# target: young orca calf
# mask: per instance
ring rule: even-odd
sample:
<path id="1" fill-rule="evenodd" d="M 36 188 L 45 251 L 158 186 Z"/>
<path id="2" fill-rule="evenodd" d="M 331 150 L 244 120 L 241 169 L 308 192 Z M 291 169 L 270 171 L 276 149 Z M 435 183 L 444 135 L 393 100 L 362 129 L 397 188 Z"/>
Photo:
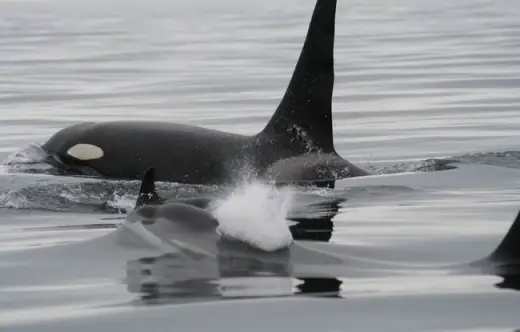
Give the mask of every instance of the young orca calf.
<path id="1" fill-rule="evenodd" d="M 276 249 L 266 250 L 240 239 L 236 239 L 225 234 L 218 234 L 219 222 L 208 208 L 212 199 L 203 198 L 199 200 L 195 198 L 191 199 L 177 199 L 167 200 L 158 196 L 153 183 L 153 169 L 150 169 L 144 177 L 134 209 L 126 217 L 126 226 L 139 232 L 137 228 L 144 227 L 150 234 L 140 233 L 153 243 L 158 246 L 178 253 L 185 258 L 196 260 L 204 260 L 216 258 L 224 248 L 238 250 L 243 254 L 261 257 L 265 254 L 277 252 L 285 256 L 286 246 Z M 299 245 L 290 245 L 292 258 L 297 257 L 299 261 L 312 262 L 317 265 L 330 264 L 340 264 L 342 261 L 333 255 L 324 254 L 317 250 L 309 249 Z M 267 258 L 278 257 L 274 255 Z"/>
<path id="2" fill-rule="evenodd" d="M 298 174 L 311 175 L 313 180 L 361 176 L 369 173 L 339 156 L 335 150 L 333 142 L 333 130 L 331 109 L 334 79 L 333 56 L 335 28 L 336 0 L 317 0 L 300 56 L 285 94 L 272 117 L 263 130 L 253 136 L 247 136 L 181 124 L 158 122 L 119 121 L 96 123 L 92 122 L 76 124 L 56 132 L 42 147 L 48 155 L 46 162 L 68 174 L 93 175 L 117 179 L 138 179 L 149 167 L 156 167 L 157 180 L 193 184 L 225 184 L 235 181 L 237 172 L 244 170 L 260 175 L 269 171 L 270 176 L 276 177 L 278 171 L 294 180 L 298 180 Z M 306 170 L 300 171 L 303 166 Z"/>

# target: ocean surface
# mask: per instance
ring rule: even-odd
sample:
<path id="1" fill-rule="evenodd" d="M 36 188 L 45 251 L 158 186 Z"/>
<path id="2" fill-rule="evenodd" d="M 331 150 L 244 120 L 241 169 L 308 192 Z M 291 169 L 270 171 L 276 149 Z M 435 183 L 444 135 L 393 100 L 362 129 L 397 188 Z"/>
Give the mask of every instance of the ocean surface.
<path id="1" fill-rule="evenodd" d="M 230 0 L 226 1 L 100 0 L 0 0 L 0 194 L 0 331 L 458 331 L 514 331 L 520 328 L 520 282 L 493 275 L 458 273 L 449 268 L 488 256 L 504 236 L 520 208 L 520 2 L 515 0 L 339 0 L 336 19 L 335 78 L 333 105 L 334 136 L 337 153 L 375 175 L 338 181 L 335 189 L 293 188 L 293 204 L 309 210 L 294 208 L 293 217 L 319 230 L 301 235 L 313 238 L 323 251 L 334 251 L 345 263 L 294 271 L 290 256 L 242 256 L 232 248 L 222 248 L 217 262 L 195 267 L 147 248 L 144 239 L 130 236 L 123 220 L 137 196 L 139 181 L 113 181 L 52 175 L 31 160 L 32 145 L 41 144 L 60 128 L 83 121 L 130 120 L 173 121 L 250 135 L 262 129 L 281 99 L 298 57 L 315 3 L 311 0 Z M 238 196 L 228 194 L 231 189 L 159 183 L 160 193 L 187 196 L 219 191 L 232 217 L 263 220 L 260 212 L 274 204 L 272 193 L 261 183 L 248 183 Z M 347 199 L 338 206 L 329 202 L 338 197 Z M 304 202 L 319 201 L 328 203 L 309 205 Z"/>

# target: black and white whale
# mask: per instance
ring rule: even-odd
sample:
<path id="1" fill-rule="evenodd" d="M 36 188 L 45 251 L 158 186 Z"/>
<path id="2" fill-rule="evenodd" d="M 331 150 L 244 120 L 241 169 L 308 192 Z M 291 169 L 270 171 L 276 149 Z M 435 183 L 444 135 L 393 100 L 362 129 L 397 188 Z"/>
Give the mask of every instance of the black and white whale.
<path id="1" fill-rule="evenodd" d="M 306 180 L 326 180 L 367 175 L 367 171 L 352 164 L 338 155 L 334 146 L 332 116 L 331 112 L 334 80 L 334 63 L 333 58 L 335 31 L 336 0 L 317 0 L 302 50 L 285 94 L 267 125 L 259 133 L 248 136 L 182 124 L 157 122 L 118 121 L 97 123 L 91 122 L 77 124 L 63 129 L 54 134 L 42 147 L 47 155 L 46 162 L 68 174 L 91 175 L 117 179 L 139 179 L 148 168 L 155 167 L 157 174 L 157 180 L 193 184 L 225 184 L 236 180 L 237 173 L 244 169 L 260 176 L 264 175 L 282 181 L 298 181 L 301 175 Z"/>
<path id="2" fill-rule="evenodd" d="M 161 250 L 162 254 L 132 260 L 127 263 L 127 276 L 128 290 L 153 298 L 165 298 L 181 294 L 192 293 L 199 296 L 212 297 L 220 295 L 226 297 L 234 296 L 241 291 L 229 292 L 225 287 L 218 287 L 223 279 L 230 278 L 277 278 L 277 292 L 280 292 L 281 278 L 287 278 L 284 293 L 292 293 L 294 286 L 291 278 L 302 278 L 302 288 L 305 293 L 337 293 L 340 282 L 334 278 L 334 267 L 341 267 L 344 261 L 334 255 L 302 245 L 298 242 L 294 242 L 289 246 L 273 251 L 265 251 L 246 242 L 219 235 L 217 229 L 219 223 L 210 212 L 192 205 L 175 202 L 158 205 L 146 205 L 137 208 L 127 216 L 127 220 L 122 227 L 137 233 L 150 245 Z M 254 296 L 249 289 L 246 296 Z M 119 235 L 128 236 L 126 232 Z"/>
<path id="3" fill-rule="evenodd" d="M 311 199 L 310 204 L 320 204 L 320 208 L 331 205 L 331 214 L 327 216 L 320 216 L 309 225 L 307 219 L 291 218 L 287 219 L 299 223 L 290 227 L 294 242 L 289 248 L 273 251 L 265 251 L 239 240 L 219 236 L 216 231 L 219 223 L 213 214 L 218 197 L 198 196 L 187 198 L 165 198 L 158 195 L 154 182 L 154 168 L 147 171 L 143 177 L 134 210 L 127 216 L 127 221 L 121 226 L 133 228 L 141 226 L 145 231 L 148 242 L 165 249 L 165 253 L 155 256 L 148 256 L 127 262 L 127 274 L 128 290 L 142 295 L 143 299 L 174 298 L 180 293 L 190 292 L 199 296 L 214 296 L 219 294 L 225 297 L 237 296 L 241 291 L 228 292 L 213 281 L 234 277 L 263 278 L 275 277 L 276 284 L 275 294 L 297 292 L 301 294 L 317 294 L 329 296 L 337 296 L 341 282 L 335 278 L 329 270 L 342 265 L 343 261 L 336 257 L 300 244 L 299 240 L 329 241 L 330 235 L 324 227 L 329 226 L 332 232 L 331 219 L 337 214 L 339 202 L 316 202 Z M 280 277 L 287 278 L 285 287 L 281 287 Z M 293 276 L 302 282 L 294 288 Z M 246 289 L 247 296 L 252 297 L 251 290 Z"/>
<path id="4" fill-rule="evenodd" d="M 176 252 L 190 259 L 198 260 L 216 257 L 220 246 L 230 247 L 255 255 L 261 256 L 267 252 L 283 251 L 288 248 L 283 246 L 280 250 L 266 251 L 240 240 L 218 232 L 219 222 L 210 210 L 199 207 L 189 202 L 175 201 L 168 201 L 161 204 L 136 204 L 136 208 L 129 213 L 126 218 L 127 225 L 139 224 L 147 229 L 154 237 L 151 242 L 155 242 L 159 246 L 171 247 Z M 340 264 L 342 261 L 333 255 L 328 255 L 316 250 L 311 250 L 294 243 L 289 246 L 293 257 L 297 256 L 299 261 L 314 262 L 313 264 Z"/>

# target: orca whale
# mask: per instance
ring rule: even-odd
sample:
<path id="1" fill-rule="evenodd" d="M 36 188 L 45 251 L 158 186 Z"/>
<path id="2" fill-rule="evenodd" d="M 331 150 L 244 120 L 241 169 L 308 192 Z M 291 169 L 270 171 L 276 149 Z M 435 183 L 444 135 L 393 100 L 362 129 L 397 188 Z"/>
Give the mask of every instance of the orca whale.
<path id="1" fill-rule="evenodd" d="M 256 255 L 263 255 L 266 251 L 225 235 L 219 235 L 217 231 L 219 222 L 210 211 L 187 203 L 171 201 L 160 204 L 148 204 L 138 205 L 127 215 L 126 220 L 128 224 L 140 224 L 150 231 L 159 241 L 172 248 L 185 257 L 197 260 L 215 258 L 219 250 L 219 246 L 232 247 L 236 249 Z M 314 264 L 341 264 L 341 260 L 333 255 L 328 255 L 317 250 L 311 250 L 297 244 L 290 244 L 291 256 L 296 257 L 301 261 L 310 262 Z M 283 249 L 268 252 L 284 251 Z"/>
<path id="2" fill-rule="evenodd" d="M 147 242 L 162 249 L 163 253 L 156 256 L 149 256 L 127 262 L 127 279 L 129 291 L 157 299 L 174 298 L 179 294 L 192 293 L 199 296 L 231 296 L 223 287 L 218 287 L 222 281 L 228 278 L 276 278 L 277 291 L 280 291 L 280 277 L 287 278 L 284 292 L 292 293 L 294 289 L 292 278 L 299 278 L 303 284 L 297 286 L 301 293 L 337 294 L 341 283 L 327 270 L 343 263 L 341 259 L 323 252 L 294 243 L 288 248 L 271 251 L 262 250 L 245 242 L 228 237 L 223 237 L 217 233 L 218 221 L 207 211 L 194 206 L 180 203 L 167 203 L 160 205 L 145 205 L 137 208 L 130 213 L 122 227 L 124 231 L 141 225 L 145 230 Z M 254 296 L 247 289 L 248 296 Z M 119 233 L 123 236 L 128 233 Z"/>
<path id="3" fill-rule="evenodd" d="M 218 222 L 211 213 L 214 197 L 170 198 L 159 197 L 154 182 L 154 169 L 152 167 L 144 174 L 132 215 L 127 215 L 127 220 L 132 223 L 139 223 L 163 242 L 169 242 L 177 249 L 173 255 L 170 251 L 157 256 L 147 256 L 127 263 L 128 290 L 141 294 L 145 298 L 175 299 L 179 292 L 183 294 L 190 291 L 199 296 L 220 294 L 225 297 L 231 296 L 220 287 L 215 288 L 213 280 L 237 277 L 259 278 L 274 277 L 279 291 L 279 277 L 289 277 L 289 283 L 286 288 L 288 293 L 309 294 L 337 297 L 342 282 L 324 270 L 325 266 L 329 268 L 335 264 L 342 265 L 342 260 L 315 250 L 308 250 L 302 245 L 293 245 L 290 249 L 267 252 L 251 246 L 246 243 L 217 236 L 215 229 Z M 339 200 L 315 202 L 312 198 L 308 203 L 330 211 L 311 220 L 307 217 L 287 218 L 298 223 L 289 227 L 295 241 L 304 240 L 329 241 L 332 230 L 332 219 L 339 210 Z M 294 287 L 291 277 L 297 278 L 302 283 Z M 155 276 L 154 282 L 144 276 Z M 194 225 L 190 225 L 193 216 Z M 199 227 L 201 223 L 208 227 Z M 250 290 L 246 292 L 251 296 Z"/>
<path id="4" fill-rule="evenodd" d="M 45 162 L 65 172 L 59 174 L 93 175 L 113 179 L 139 179 L 148 168 L 155 167 L 158 181 L 197 184 L 226 184 L 238 181 L 237 176 L 243 170 L 258 176 L 266 175 L 281 180 L 286 177 L 297 182 L 299 173 L 307 180 L 326 180 L 367 175 L 367 171 L 340 157 L 334 148 L 332 116 L 331 112 L 334 80 L 334 64 L 333 57 L 335 32 L 336 0 L 317 0 L 300 55 L 285 93 L 273 115 L 264 128 L 259 133 L 249 136 L 175 123 L 124 121 L 79 123 L 63 129 L 54 134 L 41 146 L 47 155 Z"/>

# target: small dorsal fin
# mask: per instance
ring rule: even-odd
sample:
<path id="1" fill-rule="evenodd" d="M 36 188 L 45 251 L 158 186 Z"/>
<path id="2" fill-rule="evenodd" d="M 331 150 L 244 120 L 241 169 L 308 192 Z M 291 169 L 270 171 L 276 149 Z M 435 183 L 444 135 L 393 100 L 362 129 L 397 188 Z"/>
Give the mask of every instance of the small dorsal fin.
<path id="1" fill-rule="evenodd" d="M 519 211 L 513 223 L 509 229 L 507 233 L 493 253 L 489 257 L 491 260 L 508 261 L 520 260 L 520 211 Z"/>
<path id="2" fill-rule="evenodd" d="M 143 206 L 144 205 L 157 204 L 162 202 L 162 200 L 159 196 L 156 191 L 155 184 L 155 168 L 149 168 L 145 173 L 142 179 L 140 188 L 135 207 Z"/>

